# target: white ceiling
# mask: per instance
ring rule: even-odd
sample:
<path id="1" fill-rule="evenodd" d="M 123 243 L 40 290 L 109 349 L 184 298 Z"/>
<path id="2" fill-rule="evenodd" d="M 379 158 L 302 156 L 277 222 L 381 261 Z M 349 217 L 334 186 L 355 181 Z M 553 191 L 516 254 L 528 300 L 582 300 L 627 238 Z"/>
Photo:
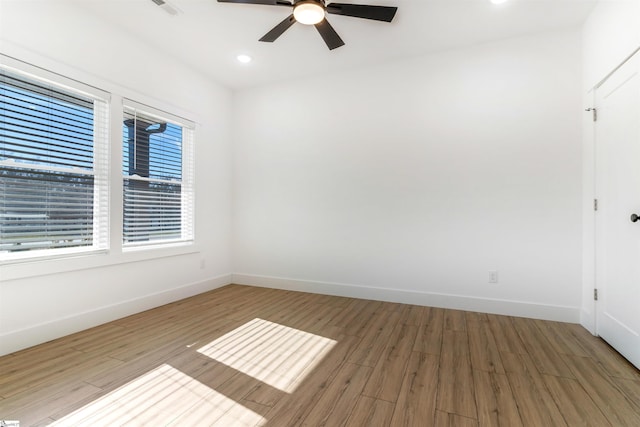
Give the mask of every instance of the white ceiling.
<path id="1" fill-rule="evenodd" d="M 501 5 L 492 5 L 489 0 L 359 0 L 352 3 L 395 6 L 399 8 L 394 21 L 387 23 L 334 15 L 327 17 L 347 45 L 330 52 L 315 29 L 297 23 L 274 43 L 257 42 L 259 38 L 291 13 L 286 7 L 222 3 L 212 0 L 167 0 L 182 12 L 173 17 L 149 0 L 101 0 L 79 2 L 78 5 L 115 24 L 229 87 L 240 88 L 309 75 L 320 75 L 338 70 L 393 61 L 405 57 L 418 56 L 426 53 L 527 34 L 578 26 L 585 21 L 596 0 L 511 0 Z M 248 65 L 240 64 L 235 58 L 240 53 L 250 54 L 254 60 Z M 351 0 L 339 0 L 345 4 Z"/>

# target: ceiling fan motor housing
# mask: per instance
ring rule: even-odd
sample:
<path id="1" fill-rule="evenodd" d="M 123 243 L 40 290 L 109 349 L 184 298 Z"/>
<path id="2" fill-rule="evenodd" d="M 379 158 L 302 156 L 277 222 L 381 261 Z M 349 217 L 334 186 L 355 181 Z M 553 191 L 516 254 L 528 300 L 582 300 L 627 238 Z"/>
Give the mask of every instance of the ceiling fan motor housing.
<path id="1" fill-rule="evenodd" d="M 324 0 L 293 0 L 293 3 L 292 3 L 294 7 L 300 3 L 307 3 L 320 4 L 324 9 L 326 5 L 326 4 Z"/>

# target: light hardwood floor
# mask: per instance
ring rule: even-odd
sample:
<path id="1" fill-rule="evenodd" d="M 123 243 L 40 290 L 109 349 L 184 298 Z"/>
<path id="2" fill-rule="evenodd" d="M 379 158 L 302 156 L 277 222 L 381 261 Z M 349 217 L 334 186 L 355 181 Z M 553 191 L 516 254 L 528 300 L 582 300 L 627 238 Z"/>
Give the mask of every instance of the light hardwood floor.
<path id="1" fill-rule="evenodd" d="M 577 325 L 426 307 L 231 285 L 0 358 L 0 419 L 20 420 L 21 427 L 34 425 L 139 426 L 246 426 L 254 425 L 281 426 L 569 426 L 640 426 L 640 373 L 602 341 Z"/>

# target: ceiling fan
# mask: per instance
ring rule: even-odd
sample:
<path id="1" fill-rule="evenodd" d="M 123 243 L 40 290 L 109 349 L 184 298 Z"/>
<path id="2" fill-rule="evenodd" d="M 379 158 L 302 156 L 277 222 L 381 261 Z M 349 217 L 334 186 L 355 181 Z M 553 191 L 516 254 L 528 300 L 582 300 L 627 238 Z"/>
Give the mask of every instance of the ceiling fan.
<path id="1" fill-rule="evenodd" d="M 283 0 L 218 0 L 218 2 L 252 4 L 293 7 L 293 13 L 261 38 L 261 42 L 273 42 L 296 22 L 306 25 L 314 25 L 330 50 L 343 46 L 344 42 L 325 18 L 325 13 L 368 19 L 387 22 L 392 22 L 398 7 L 349 4 L 341 3 L 330 3 L 326 4 L 324 0 L 294 0 L 290 2 Z"/>

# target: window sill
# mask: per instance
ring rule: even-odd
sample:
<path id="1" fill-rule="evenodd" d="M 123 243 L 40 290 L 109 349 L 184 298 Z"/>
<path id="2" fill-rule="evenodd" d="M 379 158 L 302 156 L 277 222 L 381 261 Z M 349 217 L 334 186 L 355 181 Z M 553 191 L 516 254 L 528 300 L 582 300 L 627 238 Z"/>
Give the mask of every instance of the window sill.
<path id="1" fill-rule="evenodd" d="M 199 253 L 201 249 L 194 243 L 177 243 L 172 245 L 150 246 L 146 247 L 128 248 L 118 253 L 111 251 L 88 253 L 65 257 L 24 259 L 19 262 L 0 263 L 0 282 L 60 273 L 97 268 L 164 258 Z"/>

